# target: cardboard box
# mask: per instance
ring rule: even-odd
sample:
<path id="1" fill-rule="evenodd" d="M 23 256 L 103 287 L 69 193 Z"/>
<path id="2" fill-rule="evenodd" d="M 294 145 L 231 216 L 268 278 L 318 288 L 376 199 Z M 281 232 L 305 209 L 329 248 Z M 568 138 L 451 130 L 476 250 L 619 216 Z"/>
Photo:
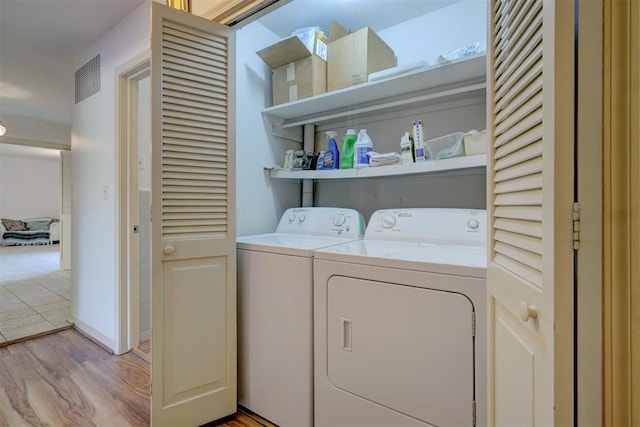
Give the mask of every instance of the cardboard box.
<path id="1" fill-rule="evenodd" d="M 328 45 L 327 82 L 327 90 L 331 91 L 358 84 L 368 81 L 368 74 L 390 68 L 395 66 L 395 52 L 368 26 L 350 34 L 336 22 L 332 22 Z"/>
<path id="2" fill-rule="evenodd" d="M 273 105 L 281 104 L 324 93 L 327 89 L 326 82 L 326 70 L 327 46 L 320 33 L 315 36 L 313 53 L 309 52 L 306 46 L 298 37 L 294 36 L 281 41 L 258 52 L 257 53 L 262 59 L 273 71 L 272 81 L 273 91 Z"/>

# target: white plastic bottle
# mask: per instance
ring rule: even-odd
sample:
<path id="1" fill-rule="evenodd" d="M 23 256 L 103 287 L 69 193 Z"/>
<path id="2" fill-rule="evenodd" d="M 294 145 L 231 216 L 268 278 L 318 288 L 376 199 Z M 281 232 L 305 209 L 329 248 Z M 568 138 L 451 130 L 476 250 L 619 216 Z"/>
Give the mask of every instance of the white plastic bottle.
<path id="1" fill-rule="evenodd" d="M 373 143 L 371 139 L 368 134 L 366 129 L 361 129 L 358 135 L 356 142 L 354 146 L 354 167 L 356 168 L 369 167 L 369 157 L 367 153 L 373 150 Z"/>

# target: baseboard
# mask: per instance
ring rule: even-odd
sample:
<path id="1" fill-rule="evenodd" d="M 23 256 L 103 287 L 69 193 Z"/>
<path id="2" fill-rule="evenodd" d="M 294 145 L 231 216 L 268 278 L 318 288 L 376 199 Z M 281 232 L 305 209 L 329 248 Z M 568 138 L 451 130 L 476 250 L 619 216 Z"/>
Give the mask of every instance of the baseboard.
<path id="1" fill-rule="evenodd" d="M 70 317 L 75 329 L 80 333 L 107 351 L 111 353 L 115 354 L 115 344 L 114 340 L 109 338 L 94 328 L 72 316 Z"/>

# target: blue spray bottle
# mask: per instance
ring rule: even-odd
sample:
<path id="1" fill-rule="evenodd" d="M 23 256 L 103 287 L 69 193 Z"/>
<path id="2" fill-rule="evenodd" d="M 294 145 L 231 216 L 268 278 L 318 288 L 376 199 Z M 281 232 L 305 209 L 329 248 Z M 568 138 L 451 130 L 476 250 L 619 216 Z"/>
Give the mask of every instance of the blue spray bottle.
<path id="1" fill-rule="evenodd" d="M 327 142 L 328 147 L 324 154 L 323 169 L 339 169 L 340 158 L 340 154 L 338 148 L 336 139 L 337 137 L 337 133 L 333 131 L 326 132 Z"/>

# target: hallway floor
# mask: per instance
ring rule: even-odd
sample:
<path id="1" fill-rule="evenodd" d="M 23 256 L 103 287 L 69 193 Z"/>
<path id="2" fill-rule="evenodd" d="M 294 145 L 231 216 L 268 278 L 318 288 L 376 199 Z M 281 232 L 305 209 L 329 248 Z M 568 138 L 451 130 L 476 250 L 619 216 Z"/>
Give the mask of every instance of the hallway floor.
<path id="1" fill-rule="evenodd" d="M 70 270 L 59 270 L 59 245 L 42 245 L 38 246 L 0 246 L 0 346 L 17 340 L 70 326 L 69 318 L 70 300 Z"/>

